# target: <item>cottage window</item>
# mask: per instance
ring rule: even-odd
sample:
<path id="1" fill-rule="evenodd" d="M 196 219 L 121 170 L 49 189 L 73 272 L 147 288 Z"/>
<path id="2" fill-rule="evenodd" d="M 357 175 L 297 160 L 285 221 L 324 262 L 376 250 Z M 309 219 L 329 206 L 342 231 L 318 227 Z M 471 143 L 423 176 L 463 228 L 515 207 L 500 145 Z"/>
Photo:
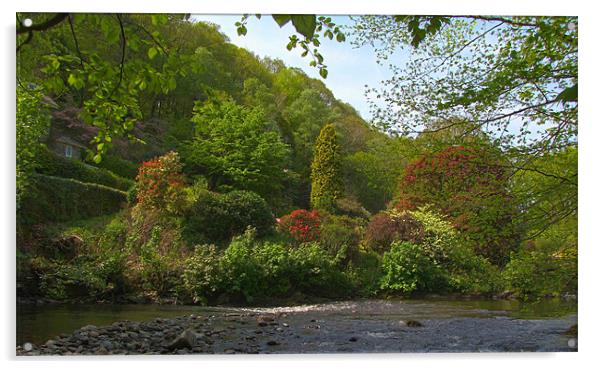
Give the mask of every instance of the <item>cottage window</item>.
<path id="1" fill-rule="evenodd" d="M 65 145 L 65 157 L 70 158 L 72 158 L 73 154 L 73 147 L 70 145 Z"/>

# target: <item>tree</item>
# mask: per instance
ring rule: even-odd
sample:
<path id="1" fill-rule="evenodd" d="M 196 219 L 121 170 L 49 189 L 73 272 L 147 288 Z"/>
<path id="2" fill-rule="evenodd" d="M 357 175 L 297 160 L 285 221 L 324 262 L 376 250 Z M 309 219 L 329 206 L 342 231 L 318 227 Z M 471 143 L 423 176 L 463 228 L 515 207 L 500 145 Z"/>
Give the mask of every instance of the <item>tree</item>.
<path id="1" fill-rule="evenodd" d="M 454 126 L 466 121 L 483 130 L 500 145 L 507 147 L 520 145 L 528 152 L 541 152 L 576 145 L 577 121 L 577 17 L 496 17 L 474 16 L 459 17 L 397 16 L 369 16 L 357 18 L 354 28 L 355 43 L 359 45 L 375 44 L 380 57 L 385 60 L 395 52 L 407 52 L 409 57 L 405 65 L 391 65 L 392 78 L 384 82 L 384 88 L 370 90 L 378 99 L 373 105 L 376 121 L 388 129 L 405 133 L 427 133 Z M 436 129 L 428 129 L 433 121 L 448 122 Z M 404 45 L 411 45 L 411 50 L 404 49 Z"/>
<path id="2" fill-rule="evenodd" d="M 17 76 L 19 84 L 22 73 L 28 77 L 37 77 L 45 92 L 57 97 L 70 96 L 82 109 L 80 116 L 85 122 L 99 128 L 95 141 L 97 154 L 92 157 L 98 164 L 102 159 L 102 155 L 108 151 L 114 137 L 126 136 L 134 140 L 131 132 L 137 120 L 141 118 L 140 98 L 144 91 L 151 91 L 155 93 L 167 93 L 176 87 L 176 74 L 185 72 L 184 63 L 175 52 L 170 52 L 163 46 L 161 37 L 157 29 L 169 21 L 170 16 L 159 14 L 148 15 L 120 14 L 67 13 L 51 14 L 40 13 L 30 14 L 18 13 L 17 18 L 17 35 L 19 44 L 17 48 L 18 72 Z M 43 67 L 32 71 L 32 68 L 20 68 L 21 64 L 29 66 L 30 63 L 41 63 Z M 29 27 L 22 25 L 21 18 L 33 19 L 33 25 Z"/>
<path id="3" fill-rule="evenodd" d="M 364 149 L 345 155 L 343 166 L 347 192 L 354 197 L 370 212 L 375 213 L 385 208 L 389 202 L 393 200 L 399 186 L 399 177 L 408 163 L 408 148 L 412 141 L 406 138 L 391 138 L 381 133 L 366 142 Z"/>
<path id="4" fill-rule="evenodd" d="M 437 140 L 451 136 L 436 137 L 443 131 L 452 132 L 456 144 L 476 132 L 510 155 L 508 177 L 541 176 L 537 181 L 554 182 L 551 186 L 568 189 L 567 198 L 576 198 L 577 186 L 567 186 L 566 178 L 555 174 L 540 158 L 571 148 L 577 148 L 578 86 L 578 21 L 577 17 L 417 16 L 367 16 L 357 18 L 354 27 L 354 43 L 358 45 L 374 45 L 381 59 L 385 60 L 394 54 L 405 53 L 407 60 L 404 65 L 390 65 L 392 76 L 379 88 L 368 89 L 367 94 L 378 99 L 372 101 L 374 123 L 388 131 L 410 135 L 417 134 L 434 147 Z M 573 201 L 556 202 L 554 214 L 567 214 L 574 210 Z M 570 170 L 576 177 L 576 161 Z M 545 215 L 537 223 L 545 223 Z"/>
<path id="5" fill-rule="evenodd" d="M 17 91 L 16 124 L 16 192 L 17 203 L 26 191 L 29 185 L 31 175 L 38 164 L 37 158 L 40 152 L 41 146 L 41 138 L 47 133 L 50 123 L 50 115 L 39 88 L 34 87 L 30 88 L 18 86 Z"/>
<path id="6" fill-rule="evenodd" d="M 221 184 L 256 192 L 266 198 L 271 198 L 282 189 L 282 182 L 286 179 L 290 147 L 281 140 L 276 127 L 265 119 L 263 111 L 259 108 L 247 108 L 228 100 L 215 102 L 197 103 L 192 120 L 195 126 L 195 138 L 184 143 L 180 149 L 189 173 L 202 174 L 208 178 L 211 188 L 218 188 Z"/>
<path id="7" fill-rule="evenodd" d="M 325 38 L 331 39 L 335 38 L 337 42 L 344 42 L 346 38 L 340 27 L 335 24 L 330 17 L 312 15 L 310 14 L 273 14 L 272 18 L 281 28 L 290 22 L 298 33 L 302 38 L 295 34 L 289 36 L 289 42 L 286 46 L 289 51 L 298 46 L 303 50 L 301 56 L 305 57 L 309 55 L 312 59 L 309 64 L 310 66 L 318 68 L 320 76 L 325 79 L 328 74 L 327 66 L 325 65 L 323 56 L 319 53 L 318 49 L 321 43 L 319 39 L 321 31 Z M 245 13 L 240 21 L 235 23 L 238 35 L 246 35 L 249 15 Z M 262 16 L 258 14 L 256 16 L 259 20 Z"/>
<path id="8" fill-rule="evenodd" d="M 520 236 L 514 222 L 517 211 L 515 200 L 509 190 L 508 169 L 499 153 L 490 147 L 477 147 L 452 146 L 433 154 L 426 155 L 410 163 L 405 169 L 400 186 L 400 193 L 396 207 L 402 210 L 411 209 L 427 204 L 432 204 L 448 216 L 456 228 L 473 244 L 477 253 L 488 258 L 493 264 L 502 265 L 507 262 L 510 252 L 518 247 Z"/>
<path id="9" fill-rule="evenodd" d="M 336 131 L 333 124 L 327 124 L 322 129 L 315 145 L 314 158 L 311 167 L 311 178 L 312 182 L 311 193 L 311 202 L 312 208 L 330 211 L 334 209 L 336 200 L 342 198 L 344 190 L 342 179 L 342 172 L 341 168 L 342 162 L 341 148 L 337 141 Z"/>

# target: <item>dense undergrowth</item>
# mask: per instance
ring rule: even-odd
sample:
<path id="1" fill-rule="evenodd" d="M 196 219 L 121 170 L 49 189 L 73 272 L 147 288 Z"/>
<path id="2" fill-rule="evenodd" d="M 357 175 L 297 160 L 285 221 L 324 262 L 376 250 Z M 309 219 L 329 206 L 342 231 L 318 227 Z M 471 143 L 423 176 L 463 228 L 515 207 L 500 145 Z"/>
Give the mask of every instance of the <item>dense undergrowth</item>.
<path id="1" fill-rule="evenodd" d="M 162 187 L 161 182 L 171 183 L 178 171 L 160 170 L 157 175 L 139 175 L 135 203 L 116 214 L 72 222 L 41 226 L 31 231 L 18 260 L 19 294 L 61 300 L 145 301 L 214 304 L 218 303 L 249 304 L 260 301 L 308 296 L 328 298 L 407 296 L 428 293 L 455 293 L 490 296 L 509 290 L 521 298 L 536 298 L 576 291 L 576 256 L 562 229 L 547 233 L 510 256 L 510 262 L 501 268 L 479 254 L 446 217 L 431 206 L 423 206 L 413 210 L 390 209 L 368 218 L 324 212 L 299 210 L 278 219 L 274 218 L 264 200 L 252 192 L 238 191 L 222 194 L 211 192 L 198 183 L 188 186 Z M 167 160 L 159 158 L 156 165 L 174 165 L 178 156 Z"/>

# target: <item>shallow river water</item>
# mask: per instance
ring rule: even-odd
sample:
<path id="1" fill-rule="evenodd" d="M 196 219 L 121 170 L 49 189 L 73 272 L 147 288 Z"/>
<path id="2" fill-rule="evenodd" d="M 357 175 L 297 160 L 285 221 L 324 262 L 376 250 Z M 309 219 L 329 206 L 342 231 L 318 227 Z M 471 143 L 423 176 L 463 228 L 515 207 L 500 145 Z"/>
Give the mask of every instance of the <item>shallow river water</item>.
<path id="1" fill-rule="evenodd" d="M 17 307 L 17 346 L 28 342 L 39 344 L 61 334 L 69 334 L 85 325 L 106 326 L 118 321 L 149 321 L 155 318 L 170 318 L 193 314 L 209 318 L 213 329 L 225 331 L 212 346 L 215 353 L 231 351 L 246 352 L 246 342 L 252 339 L 258 352 L 273 353 L 356 352 L 441 352 L 508 351 L 576 351 L 577 340 L 564 334 L 570 326 L 577 323 L 577 305 L 575 301 L 547 300 L 538 303 L 528 304 L 506 300 L 453 300 L 439 299 L 415 300 L 360 300 L 288 307 L 261 308 L 205 307 L 156 305 L 22 305 Z M 254 316 L 258 314 L 272 314 L 279 317 L 277 327 L 268 326 L 259 330 L 254 318 L 231 318 L 238 316 Z M 410 319 L 420 322 L 420 327 L 407 326 Z M 262 336 L 271 343 L 266 346 L 261 343 Z"/>

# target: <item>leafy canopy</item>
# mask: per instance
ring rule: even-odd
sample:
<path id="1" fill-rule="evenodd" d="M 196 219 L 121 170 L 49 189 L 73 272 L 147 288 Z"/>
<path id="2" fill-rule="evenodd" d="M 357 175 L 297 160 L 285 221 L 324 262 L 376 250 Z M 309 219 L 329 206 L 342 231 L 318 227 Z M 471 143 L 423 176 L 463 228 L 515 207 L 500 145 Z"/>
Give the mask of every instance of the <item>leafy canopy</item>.
<path id="1" fill-rule="evenodd" d="M 195 138 L 183 144 L 181 150 L 189 172 L 205 175 L 210 181 L 211 186 L 229 185 L 241 189 L 252 190 L 267 198 L 282 187 L 282 182 L 286 176 L 287 161 L 290 153 L 290 147 L 282 141 L 274 126 L 267 121 L 261 108 L 247 108 L 230 101 L 196 103 L 192 119 L 195 129 Z"/>

